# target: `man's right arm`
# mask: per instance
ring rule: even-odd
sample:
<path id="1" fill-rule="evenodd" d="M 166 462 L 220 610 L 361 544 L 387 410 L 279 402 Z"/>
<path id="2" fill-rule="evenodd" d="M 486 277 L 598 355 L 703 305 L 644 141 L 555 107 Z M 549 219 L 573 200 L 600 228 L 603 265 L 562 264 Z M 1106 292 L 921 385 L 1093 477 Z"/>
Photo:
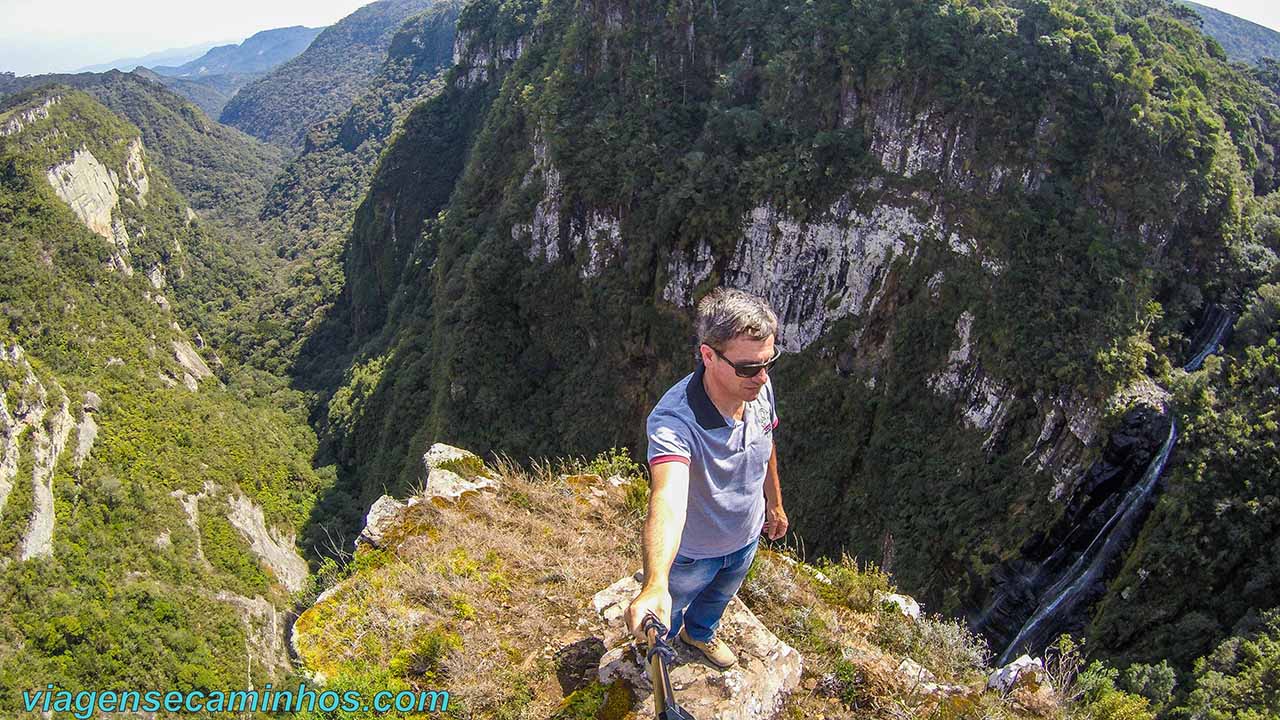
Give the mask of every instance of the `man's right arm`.
<path id="1" fill-rule="evenodd" d="M 640 623 L 649 611 L 653 612 L 665 626 L 670 626 L 671 600 L 668 583 L 670 568 L 678 550 L 685 521 L 689 481 L 689 468 L 686 462 L 670 461 L 651 466 L 652 481 L 648 512 L 643 533 L 644 581 L 641 591 L 632 602 L 626 613 L 626 623 L 638 640 L 645 640 Z"/>

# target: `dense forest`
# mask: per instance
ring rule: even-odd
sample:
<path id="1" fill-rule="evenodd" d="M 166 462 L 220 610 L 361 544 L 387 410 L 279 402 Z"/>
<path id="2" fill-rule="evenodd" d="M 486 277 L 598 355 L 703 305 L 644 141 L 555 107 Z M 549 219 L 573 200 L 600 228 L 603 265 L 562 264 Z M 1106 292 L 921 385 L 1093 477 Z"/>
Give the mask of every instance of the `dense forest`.
<path id="1" fill-rule="evenodd" d="M 1209 20 L 1164 0 L 822 0 L 790 5 L 753 0 L 684 4 L 383 0 L 322 32 L 306 51 L 239 91 L 218 122 L 144 73 L 0 78 L 0 184 L 3 440 L 16 454 L 0 516 L 0 687 L 127 687 L 164 681 L 189 690 L 293 677 L 282 635 L 265 631 L 342 577 L 375 584 L 386 554 L 350 554 L 372 502 L 421 490 L 426 449 L 443 441 L 503 462 L 583 457 L 643 458 L 645 414 L 663 390 L 692 370 L 692 305 L 723 284 L 762 294 L 779 311 L 782 358 L 776 369 L 783 488 L 797 542 L 812 561 L 855 557 L 933 610 L 981 630 L 997 656 L 1011 638 L 987 619 L 1064 537 L 1093 532 L 1149 464 L 1169 427 L 1177 437 L 1144 521 L 1082 608 L 1060 622 L 1092 661 L 1075 715 L 1093 717 L 1248 718 L 1280 715 L 1274 672 L 1280 657 L 1280 461 L 1275 410 L 1280 379 L 1280 73 L 1274 60 L 1246 66 Z M 426 680 L 365 665 L 341 678 L 355 688 Z M 56 517 L 49 552 L 33 554 L 33 527 Z"/>

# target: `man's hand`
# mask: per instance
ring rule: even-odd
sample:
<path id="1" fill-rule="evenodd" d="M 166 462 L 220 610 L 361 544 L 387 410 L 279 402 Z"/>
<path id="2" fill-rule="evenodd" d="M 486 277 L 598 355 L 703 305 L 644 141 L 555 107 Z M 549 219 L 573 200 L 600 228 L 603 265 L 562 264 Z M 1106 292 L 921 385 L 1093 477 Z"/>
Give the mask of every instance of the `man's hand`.
<path id="1" fill-rule="evenodd" d="M 662 587 L 653 587 L 645 586 L 633 600 L 624 615 L 625 623 L 637 640 L 642 643 L 647 643 L 647 638 L 642 628 L 642 623 L 648 612 L 653 612 L 666 628 L 670 626 L 671 605 L 672 601 L 669 591 Z"/>
<path id="2" fill-rule="evenodd" d="M 776 540 L 782 537 L 786 533 L 789 526 L 789 522 L 783 507 L 780 505 L 766 507 L 766 520 L 763 529 L 764 535 L 770 540 Z"/>

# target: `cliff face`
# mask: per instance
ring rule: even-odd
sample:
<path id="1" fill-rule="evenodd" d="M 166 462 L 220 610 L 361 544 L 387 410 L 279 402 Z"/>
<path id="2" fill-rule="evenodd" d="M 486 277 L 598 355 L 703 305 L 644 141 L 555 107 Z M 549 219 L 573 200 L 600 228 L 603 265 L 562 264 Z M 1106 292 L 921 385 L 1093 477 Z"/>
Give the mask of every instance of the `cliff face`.
<path id="1" fill-rule="evenodd" d="M 810 550 L 880 559 L 933 606 L 952 613 L 979 606 L 989 592 L 987 573 L 1060 515 L 1144 378 L 1181 364 L 1207 299 L 1234 300 L 1268 272 L 1257 237 L 1239 230 L 1271 187 L 1278 115 L 1273 97 L 1209 55 L 1202 37 L 1159 10 L 1119 4 L 1104 14 L 1018 2 L 982 10 L 900 3 L 855 8 L 819 3 L 796 8 L 745 2 L 679 9 L 597 2 L 581 8 L 473 4 L 459 19 L 459 50 L 445 92 L 416 109 L 384 157 L 347 254 L 348 284 L 359 289 L 347 317 L 364 347 L 329 412 L 346 468 L 411 482 L 413 454 L 438 438 L 523 456 L 624 445 L 643 450 L 642 419 L 658 394 L 690 369 L 688 310 L 701 293 L 722 283 L 765 295 L 779 312 L 784 359 L 775 373 L 786 430 L 780 444 L 792 515 Z"/>

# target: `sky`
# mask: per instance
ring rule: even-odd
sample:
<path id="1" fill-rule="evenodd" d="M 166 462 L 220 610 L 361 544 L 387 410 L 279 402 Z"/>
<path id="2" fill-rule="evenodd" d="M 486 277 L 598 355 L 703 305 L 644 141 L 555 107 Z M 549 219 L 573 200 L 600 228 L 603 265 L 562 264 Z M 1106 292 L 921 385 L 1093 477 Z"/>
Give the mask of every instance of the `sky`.
<path id="1" fill-rule="evenodd" d="M 297 25 L 316 27 L 330 25 L 365 4 L 368 0 L 231 0 L 192 2 L 165 0 L 0 0 L 0 17 L 5 19 L 0 31 L 0 70 L 26 74 L 72 71 L 90 65 L 161 51 L 208 43 L 238 42 L 260 30 Z M 1196 1 L 1280 31 L 1280 0 L 1198 0 Z"/>
<path id="2" fill-rule="evenodd" d="M 319 27 L 334 23 L 372 0 L 226 0 L 191 2 L 177 0 L 0 0 L 0 71 L 15 72 L 19 75 L 71 71 L 90 65 L 171 49 L 209 43 L 239 42 L 258 31 L 296 25 Z"/>

